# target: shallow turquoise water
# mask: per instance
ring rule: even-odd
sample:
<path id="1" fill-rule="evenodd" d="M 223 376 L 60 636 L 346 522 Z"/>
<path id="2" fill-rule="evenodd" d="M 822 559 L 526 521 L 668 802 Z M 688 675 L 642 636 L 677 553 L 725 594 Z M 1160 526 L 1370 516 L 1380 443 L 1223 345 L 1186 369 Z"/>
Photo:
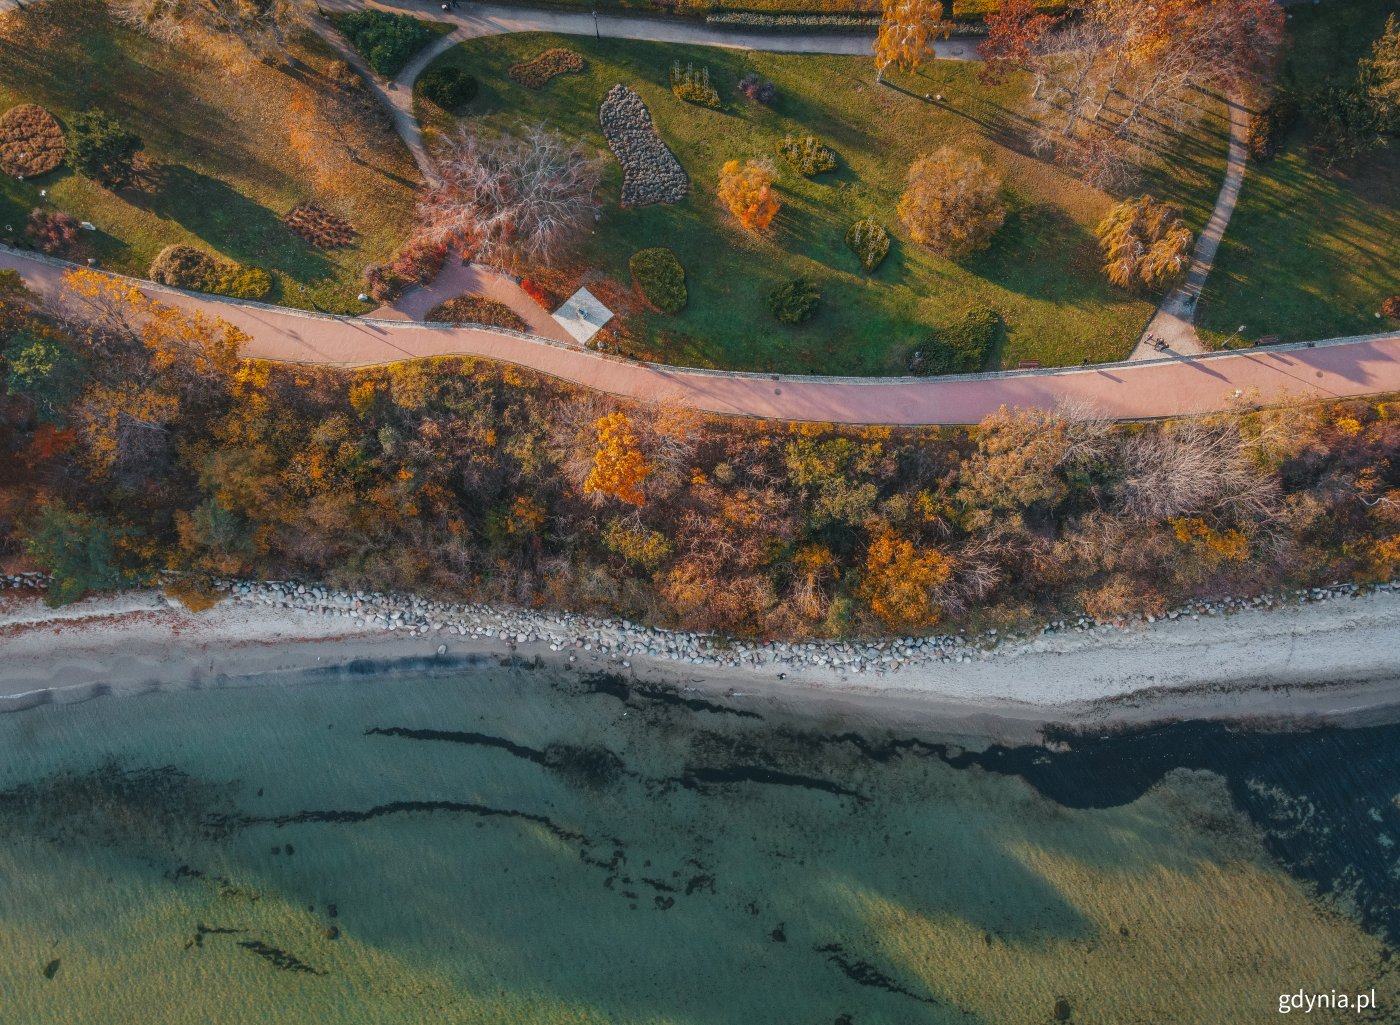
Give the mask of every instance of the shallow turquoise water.
<path id="1" fill-rule="evenodd" d="M 1073 747 L 1068 755 L 994 748 L 930 731 L 920 737 L 744 714 L 599 677 L 493 669 L 103 699 L 0 716 L 0 980 L 5 1021 L 688 1022 L 1041 1022 L 1068 1008 L 1074 1022 L 1266 1021 L 1276 1014 L 1277 994 L 1299 987 L 1371 989 L 1396 1008 L 1387 833 L 1398 814 L 1394 731 L 1267 738 L 1195 728 Z M 1336 757 L 1354 777 L 1328 792 L 1288 768 Z M 1330 839 L 1298 840 L 1301 821 L 1335 830 Z"/>

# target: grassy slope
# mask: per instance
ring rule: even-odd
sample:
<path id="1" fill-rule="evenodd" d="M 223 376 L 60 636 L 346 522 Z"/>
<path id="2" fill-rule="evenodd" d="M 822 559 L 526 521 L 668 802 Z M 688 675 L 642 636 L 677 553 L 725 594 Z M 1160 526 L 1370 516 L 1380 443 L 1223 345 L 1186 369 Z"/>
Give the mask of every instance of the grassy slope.
<path id="1" fill-rule="evenodd" d="M 387 132 L 366 149 L 365 167 L 313 140 L 299 157 L 292 138 L 294 95 L 322 86 L 318 74 L 332 55 L 319 40 L 308 38 L 301 56 L 308 66 L 297 74 L 246 61 L 228 72 L 205 54 L 172 49 L 111 25 L 92 0 L 64 0 L 0 16 L 0 110 L 23 101 L 42 103 L 63 119 L 88 105 L 101 105 L 137 129 L 157 167 L 153 186 L 113 193 L 64 168 L 33 183 L 0 180 L 0 239 L 7 224 L 21 232 L 25 214 L 40 202 L 39 188 L 47 188 L 51 204 L 99 226 L 87 241 L 105 266 L 144 277 L 153 256 L 165 245 L 178 242 L 202 245 L 240 261 L 268 267 L 278 282 L 271 299 L 287 305 L 359 312 L 360 271 L 366 262 L 385 259 L 400 244 L 410 224 L 416 167 L 395 136 Z M 279 219 L 294 203 L 315 197 L 348 217 L 360 233 L 354 246 L 325 254 L 287 233 Z"/>
<path id="2" fill-rule="evenodd" d="M 1318 169 L 1306 156 L 1307 125 L 1297 127 L 1286 149 L 1270 163 L 1251 163 L 1236 210 L 1203 299 L 1201 333 L 1216 342 L 1243 323 L 1248 337 L 1277 333 L 1286 339 L 1311 339 L 1384 330 L 1375 315 L 1383 298 L 1400 292 L 1400 146 L 1395 143 L 1363 159 L 1356 168 L 1330 173 Z M 1282 72 L 1283 81 L 1304 91 L 1330 79 L 1344 83 L 1355 77 L 1357 61 L 1380 33 L 1394 0 L 1352 0 L 1315 7 L 1295 7 L 1290 24 L 1293 44 Z"/>
<path id="3" fill-rule="evenodd" d="M 601 96 L 617 81 L 637 89 L 692 178 L 692 196 L 680 206 L 622 210 L 616 205 L 621 171 L 608 155 L 603 222 L 579 261 L 630 288 L 626 259 L 636 249 L 661 244 L 673 246 L 688 270 L 690 305 L 676 318 L 640 312 L 632 318 L 630 351 L 667 361 L 748 369 L 870 374 L 902 371 L 907 354 L 974 302 L 987 302 L 1002 312 L 1010 332 L 997 358 L 1004 367 L 1032 357 L 1051 365 L 1115 359 L 1125 355 L 1151 313 L 1151 302 L 1119 292 L 1103 282 L 1091 230 L 1111 200 L 1002 142 L 1017 146 L 1025 84 L 981 87 L 973 65 L 936 61 L 913 76 L 896 76 L 900 89 L 877 87 L 869 59 L 764 54 L 657 44 L 530 35 L 469 41 L 440 59 L 466 67 L 480 78 L 483 91 L 466 113 L 500 129 L 542 120 L 606 153 L 596 114 Z M 919 153 L 950 144 L 979 154 L 1004 172 L 1012 199 L 1012 213 L 992 250 L 957 266 L 899 239 L 875 276 L 864 275 L 842 240 L 850 222 L 869 213 L 896 230 L 895 208 L 907 167 Z M 758 237 L 741 229 L 714 199 L 718 169 L 725 159 L 772 155 L 774 141 L 791 131 L 812 131 L 837 149 L 842 168 L 811 183 L 778 163 L 783 210 L 771 237 Z M 1151 175 L 1150 188 L 1182 203 L 1197 226 L 1204 222 L 1223 171 L 1224 142 L 1215 116 L 1174 160 L 1172 175 Z M 821 312 L 802 328 L 781 327 L 767 312 L 765 296 L 775 283 L 800 274 L 820 280 L 826 294 Z M 590 60 L 584 74 L 558 77 L 539 93 L 522 89 L 504 74 L 509 65 L 556 44 L 575 48 Z M 706 66 L 731 107 L 721 114 L 682 103 L 666 87 L 668 70 L 674 59 Z M 778 84 L 779 100 L 771 110 L 736 99 L 735 81 L 752 68 Z M 952 111 L 924 101 L 921 96 L 940 92 L 952 98 Z M 445 117 L 423 109 L 430 126 L 446 127 Z"/>

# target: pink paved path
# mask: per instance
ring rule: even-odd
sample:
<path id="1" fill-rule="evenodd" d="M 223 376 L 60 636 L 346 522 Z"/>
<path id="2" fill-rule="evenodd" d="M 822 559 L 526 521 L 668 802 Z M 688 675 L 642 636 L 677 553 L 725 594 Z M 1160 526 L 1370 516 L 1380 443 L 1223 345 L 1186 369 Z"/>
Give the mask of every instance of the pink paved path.
<path id="1" fill-rule="evenodd" d="M 234 324 L 252 337 L 244 354 L 261 359 L 359 367 L 438 355 L 476 356 L 515 364 L 604 393 L 646 401 L 675 400 L 710 413 L 854 424 L 973 424 L 1000 406 L 1050 407 L 1064 400 L 1085 402 L 1103 415 L 1130 420 L 1228 409 L 1240 397 L 1252 402 L 1273 402 L 1291 398 L 1330 398 L 1400 391 L 1400 332 L 1318 343 L 1314 348 L 1287 346 L 1182 358 L 1050 371 L 1015 372 L 952 378 L 822 378 L 705 372 L 622 361 L 543 339 L 501 332 L 325 316 L 180 292 L 139 281 L 142 290 L 181 308 L 196 309 Z M 30 287 L 48 296 L 61 294 L 65 266 L 0 248 L 0 269 L 18 269 Z"/>

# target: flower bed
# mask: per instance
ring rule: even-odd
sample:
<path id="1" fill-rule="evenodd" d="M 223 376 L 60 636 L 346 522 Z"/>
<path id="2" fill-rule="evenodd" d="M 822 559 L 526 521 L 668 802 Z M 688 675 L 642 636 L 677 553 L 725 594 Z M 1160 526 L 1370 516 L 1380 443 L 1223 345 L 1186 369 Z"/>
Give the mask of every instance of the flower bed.
<path id="1" fill-rule="evenodd" d="M 517 314 L 503 303 L 480 294 L 465 294 L 438 304 L 428 311 L 424 319 L 431 323 L 473 324 L 500 327 L 523 332 L 529 331 L 528 324 Z"/>
<path id="2" fill-rule="evenodd" d="M 63 132 L 56 119 L 43 107 L 32 104 L 23 104 L 12 108 L 0 118 L 0 171 L 9 176 L 33 177 L 50 172 L 59 166 L 65 156 L 65 141 Z"/>
<path id="3" fill-rule="evenodd" d="M 584 58 L 573 51 L 563 48 L 552 48 L 544 51 L 530 60 L 513 65 L 508 72 L 511 78 L 524 87 L 534 90 L 542 89 L 552 78 L 562 74 L 581 72 L 585 66 Z"/>
<path id="4" fill-rule="evenodd" d="M 292 208 L 284 218 L 284 223 L 290 231 L 311 245 L 323 249 L 334 249 L 352 244 L 355 233 L 354 228 L 348 221 L 315 202 L 303 202 Z"/>
<path id="5" fill-rule="evenodd" d="M 684 168 L 657 133 L 646 105 L 635 92 L 620 84 L 608 91 L 599 109 L 599 118 L 604 136 L 623 169 L 621 205 L 625 207 L 680 202 L 688 195 L 689 181 Z"/>
<path id="6" fill-rule="evenodd" d="M 890 237 L 886 229 L 872 218 L 868 217 L 852 223 L 845 236 L 845 244 L 859 259 L 864 270 L 868 273 L 873 272 L 887 256 L 890 246 Z"/>

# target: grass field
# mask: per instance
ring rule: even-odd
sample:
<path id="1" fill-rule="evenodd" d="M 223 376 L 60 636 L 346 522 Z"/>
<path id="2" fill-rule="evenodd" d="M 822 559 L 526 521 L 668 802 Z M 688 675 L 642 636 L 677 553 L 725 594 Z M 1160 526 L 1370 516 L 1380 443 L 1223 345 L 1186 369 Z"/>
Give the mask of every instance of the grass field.
<path id="1" fill-rule="evenodd" d="M 1312 162 L 1306 152 L 1307 124 L 1296 126 L 1285 149 L 1273 161 L 1250 163 L 1240 198 L 1203 298 L 1200 322 L 1202 336 L 1217 343 L 1243 323 L 1246 338 L 1275 333 L 1290 341 L 1382 331 L 1393 324 L 1374 317 L 1383 299 L 1400 291 L 1400 145 L 1370 153 L 1355 167 L 1326 172 Z M 1383 29 L 1387 13 L 1396 9 L 1391 0 L 1352 0 L 1318 7 L 1297 7 L 1291 13 L 1292 46 L 1280 75 L 1283 83 L 1303 92 L 1331 80 L 1344 84 L 1356 76 L 1356 63 Z"/>
<path id="2" fill-rule="evenodd" d="M 28 211 L 42 202 L 94 223 L 98 231 L 83 236 L 87 249 L 109 268 L 145 277 L 154 254 L 169 243 L 191 243 L 274 273 L 272 300 L 283 305 L 362 313 L 357 301 L 363 264 L 389 257 L 409 232 L 417 168 L 391 131 L 367 137 L 357 161 L 318 134 L 312 94 L 327 87 L 320 75 L 333 55 L 319 40 L 307 37 L 298 53 L 301 66 L 278 68 L 244 59 L 229 67 L 204 48 L 175 49 L 113 25 L 95 0 L 67 0 L 0 15 L 0 111 L 20 102 L 38 102 L 62 120 L 91 105 L 102 107 L 134 127 L 144 140 L 152 167 L 147 184 L 113 193 L 64 167 L 33 182 L 0 179 L 0 237 L 21 236 Z M 347 217 L 359 233 L 352 247 L 326 252 L 309 247 L 286 230 L 280 219 L 294 204 L 313 198 Z"/>
<path id="3" fill-rule="evenodd" d="M 623 351 L 676 363 L 758 370 L 859 374 L 902 373 L 909 354 L 974 304 L 985 303 L 1000 311 L 1008 332 L 989 363 L 1006 367 L 1031 357 L 1051 366 L 1110 360 L 1126 355 L 1152 312 L 1153 299 L 1119 292 L 1104 281 L 1092 230 L 1112 200 L 1024 152 L 1024 82 L 984 87 L 971 64 L 939 60 L 887 87 L 875 85 L 873 62 L 864 58 L 782 55 L 537 34 L 471 40 L 440 58 L 471 70 L 483 87 L 464 115 L 497 130 L 543 121 L 605 155 L 604 218 L 578 258 L 567 287 L 585 280 L 627 317 Z M 992 249 L 959 265 L 940 259 L 905 239 L 894 212 L 908 166 L 917 155 L 947 145 L 977 153 L 1005 175 L 1010 214 Z M 618 204 L 621 169 L 606 151 L 596 107 L 606 90 L 619 81 L 637 90 L 692 179 L 691 195 L 683 204 L 624 210 Z M 816 134 L 840 154 L 838 171 L 806 181 L 776 159 L 783 208 L 774 230 L 762 237 L 742 229 L 714 198 L 719 167 L 729 158 L 774 157 L 774 143 L 789 132 Z M 1150 173 L 1144 187 L 1183 206 L 1195 228 L 1204 223 L 1224 171 L 1223 125 L 1212 106 L 1199 129 Z M 672 246 L 687 269 L 690 305 L 674 318 L 648 312 L 632 291 L 626 260 L 638 248 Z M 558 77 L 538 93 L 521 88 L 506 75 L 507 67 L 555 45 L 576 49 L 588 59 L 584 73 Z M 764 301 L 773 285 L 798 275 L 821 282 L 823 306 L 812 320 L 797 328 L 779 325 Z M 865 275 L 842 241 L 849 224 L 872 214 L 897 236 L 889 257 L 873 275 Z M 729 109 L 718 113 L 684 103 L 669 93 L 668 71 L 675 60 L 708 67 Z M 771 109 L 750 103 L 736 92 L 735 82 L 751 69 L 776 83 L 779 98 Z M 429 105 L 419 104 L 428 129 L 444 130 L 452 121 Z M 942 92 L 946 105 L 923 99 Z"/>

